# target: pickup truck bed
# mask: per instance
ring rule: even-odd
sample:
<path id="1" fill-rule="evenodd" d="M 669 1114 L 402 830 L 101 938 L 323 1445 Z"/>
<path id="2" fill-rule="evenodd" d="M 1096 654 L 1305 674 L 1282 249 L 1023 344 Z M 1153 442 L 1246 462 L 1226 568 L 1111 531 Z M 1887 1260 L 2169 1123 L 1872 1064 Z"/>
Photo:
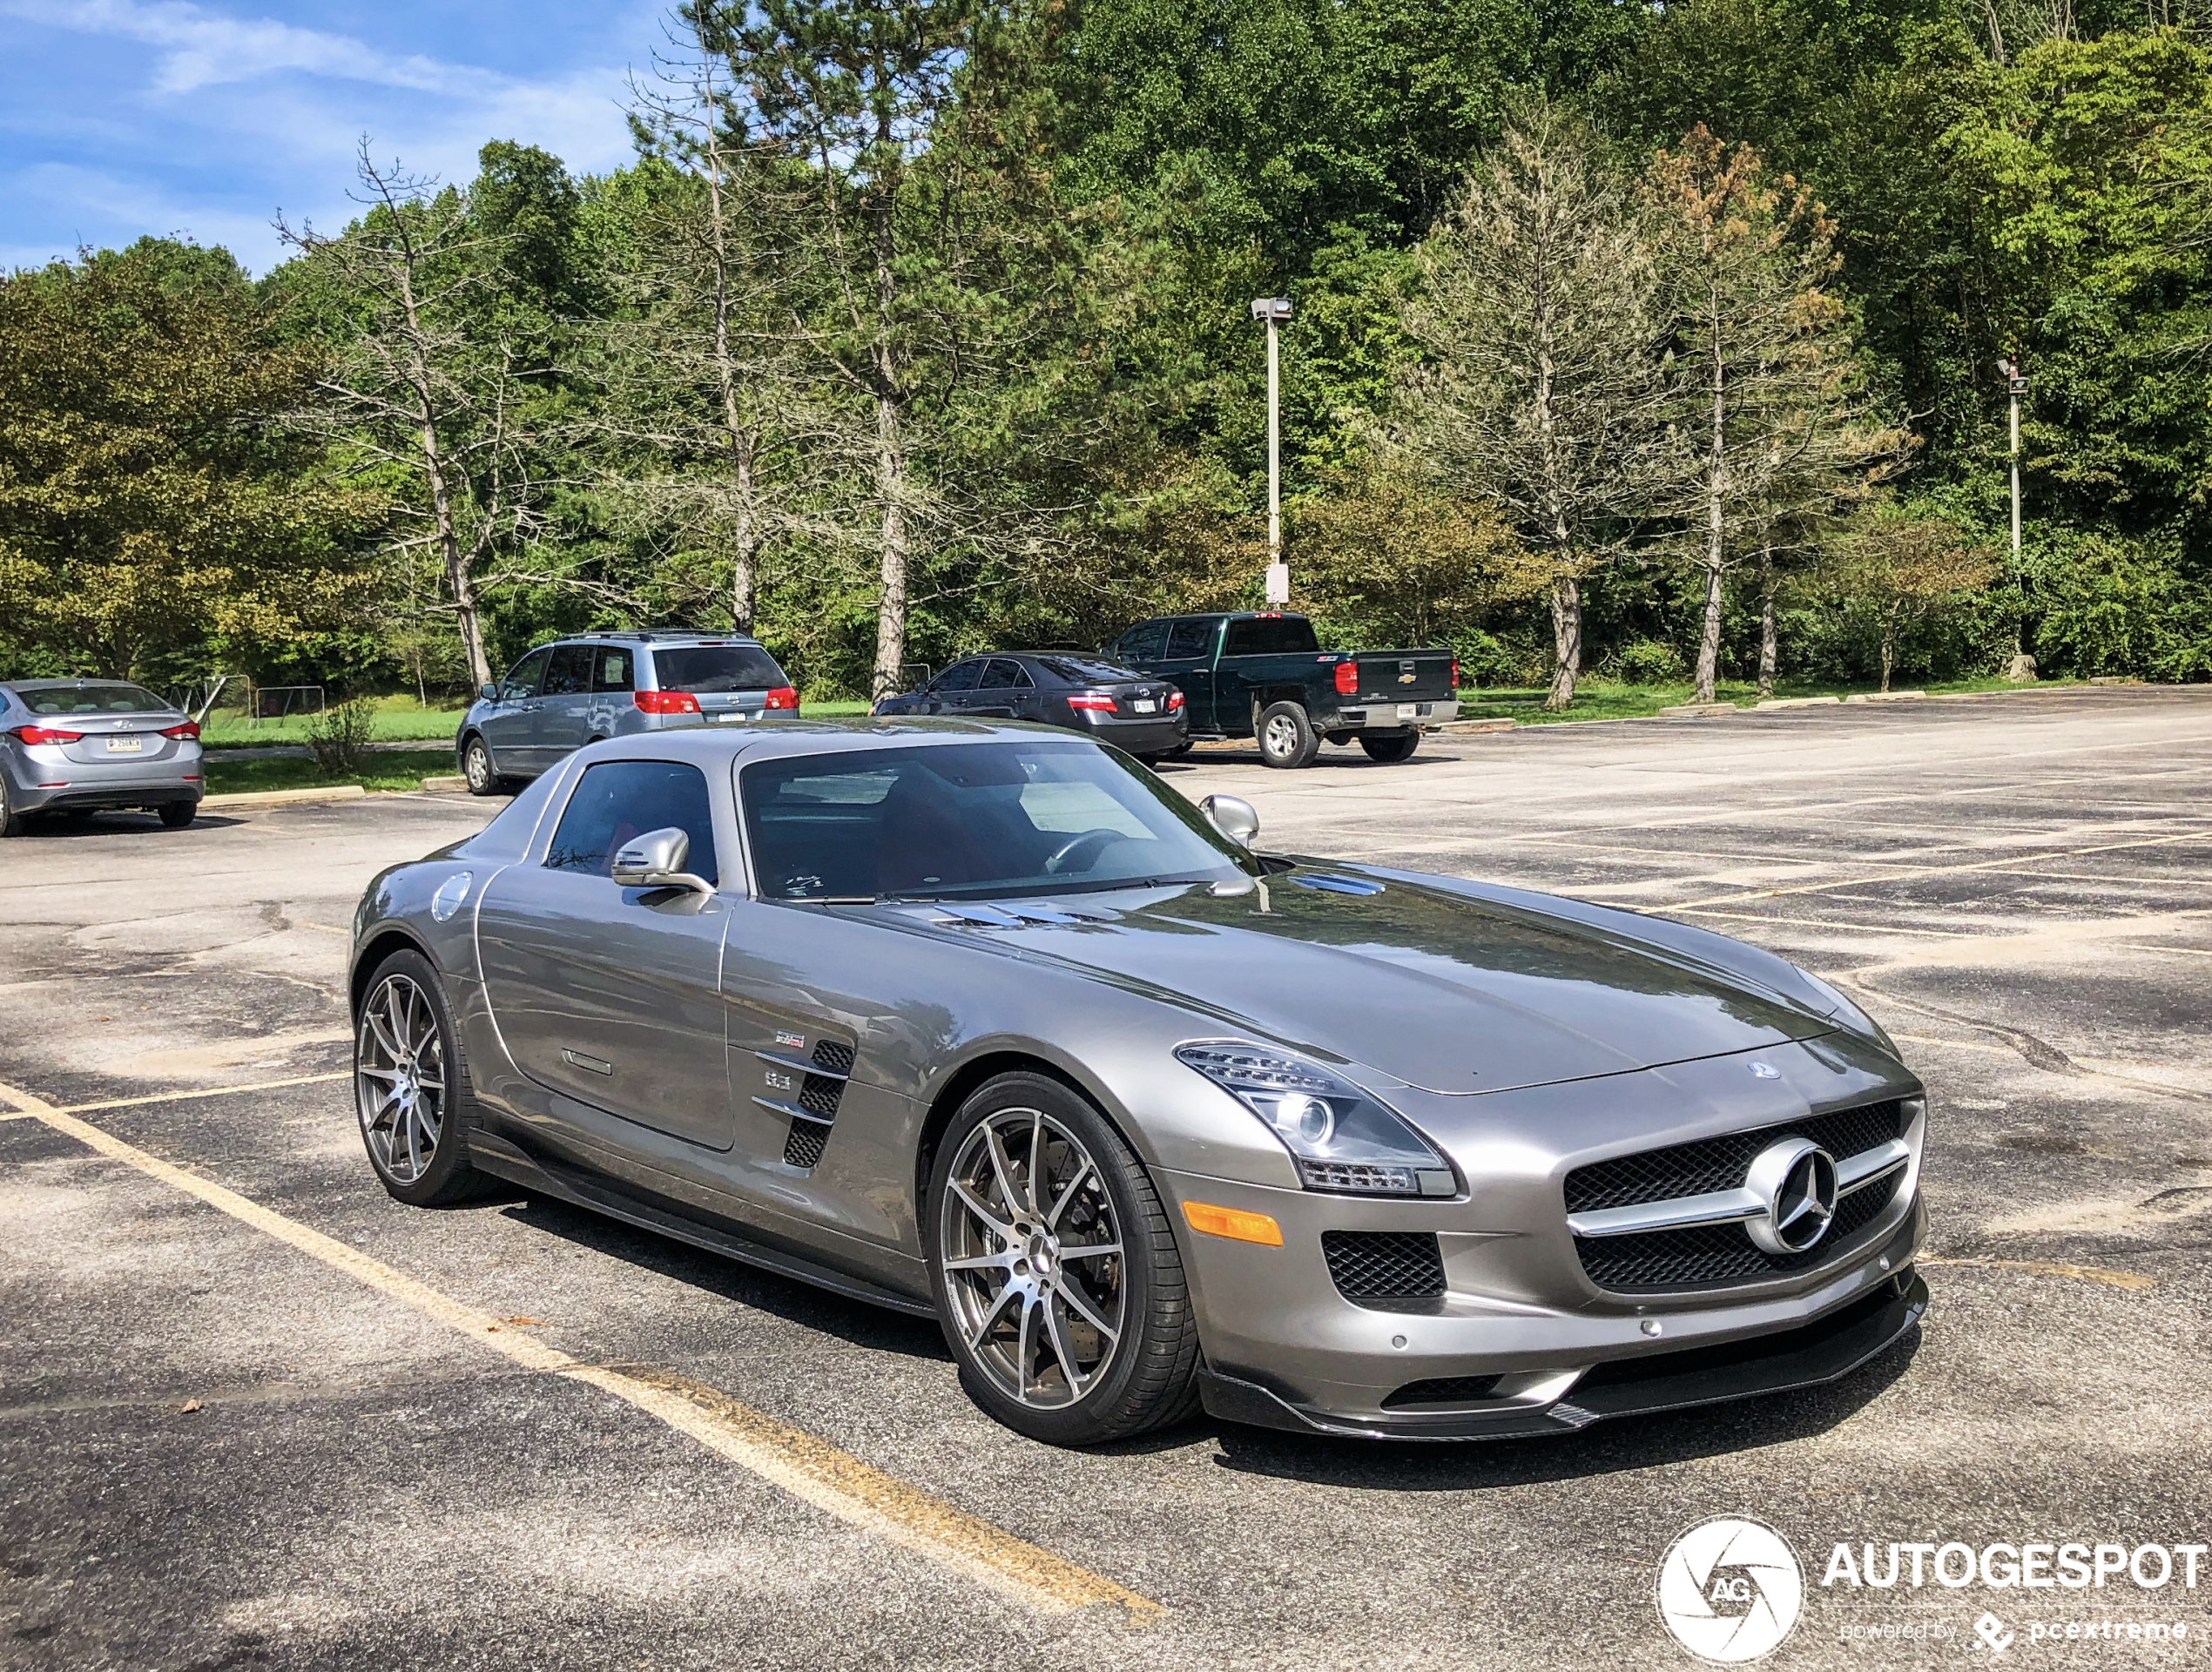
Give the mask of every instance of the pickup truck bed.
<path id="1" fill-rule="evenodd" d="M 1456 662 L 1449 650 L 1322 651 L 1306 617 L 1285 613 L 1226 612 L 1150 620 L 1130 630 L 1105 652 L 1116 662 L 1177 685 L 1186 696 L 1193 736 L 1257 737 L 1266 765 L 1288 767 L 1308 765 L 1322 743 L 1359 743 L 1372 758 L 1389 764 L 1411 757 L 1421 726 L 1457 718 Z"/>

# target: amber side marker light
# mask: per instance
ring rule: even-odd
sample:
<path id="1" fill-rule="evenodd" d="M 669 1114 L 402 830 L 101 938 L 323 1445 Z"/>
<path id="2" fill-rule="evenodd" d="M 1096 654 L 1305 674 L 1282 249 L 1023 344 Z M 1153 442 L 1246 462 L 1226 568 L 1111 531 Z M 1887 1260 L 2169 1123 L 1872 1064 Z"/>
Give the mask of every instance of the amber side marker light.
<path id="1" fill-rule="evenodd" d="M 1184 1215 L 1193 1230 L 1204 1233 L 1273 1247 L 1283 1246 L 1283 1236 L 1278 1222 L 1268 1215 L 1190 1201 L 1184 1203 Z"/>

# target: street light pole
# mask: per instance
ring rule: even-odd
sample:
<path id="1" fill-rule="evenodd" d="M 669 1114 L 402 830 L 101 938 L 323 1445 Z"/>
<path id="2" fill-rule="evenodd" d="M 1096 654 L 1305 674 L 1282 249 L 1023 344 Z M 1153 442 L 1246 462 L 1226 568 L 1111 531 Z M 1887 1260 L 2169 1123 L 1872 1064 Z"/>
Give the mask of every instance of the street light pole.
<path id="1" fill-rule="evenodd" d="M 2024 585 L 2021 570 L 2022 522 L 2020 423 L 2021 398 L 2029 388 L 2021 358 L 2015 353 L 1998 359 L 1999 374 L 2006 380 L 2009 397 L 2009 442 L 2011 511 L 2010 542 L 2011 569 L 2016 596 L 2014 665 L 2009 676 L 2018 680 L 2023 676 L 2021 663 L 2025 655 L 2021 636 L 2024 614 Z"/>
<path id="2" fill-rule="evenodd" d="M 1265 579 L 1265 601 L 1272 605 L 1289 602 L 1288 570 L 1283 559 L 1280 521 L 1278 322 L 1292 317 L 1292 305 L 1287 298 L 1261 298 L 1251 302 L 1251 318 L 1265 323 L 1268 386 L 1268 563 Z"/>

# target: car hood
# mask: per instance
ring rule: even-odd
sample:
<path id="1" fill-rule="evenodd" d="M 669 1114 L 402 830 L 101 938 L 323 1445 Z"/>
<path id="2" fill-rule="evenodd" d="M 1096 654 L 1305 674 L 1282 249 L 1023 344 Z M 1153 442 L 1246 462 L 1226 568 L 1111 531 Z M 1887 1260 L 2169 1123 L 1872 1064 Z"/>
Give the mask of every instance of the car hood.
<path id="1" fill-rule="evenodd" d="M 951 907 L 898 907 L 938 924 L 941 932 L 1027 959 L 1049 961 L 1194 1011 L 1193 1037 L 1241 1030 L 1366 1066 L 1406 1084 L 1442 1094 L 1481 1093 L 1623 1072 L 1768 1047 L 1834 1032 L 1838 1023 L 1692 957 L 1642 943 L 1621 933 L 1398 881 L 1301 869 L 1226 898 L 1200 887 L 1073 896 L 974 908 L 978 919 L 1003 913 L 1009 921 L 941 922 Z M 1028 906 L 1083 920 L 1042 923 L 1022 914 Z"/>

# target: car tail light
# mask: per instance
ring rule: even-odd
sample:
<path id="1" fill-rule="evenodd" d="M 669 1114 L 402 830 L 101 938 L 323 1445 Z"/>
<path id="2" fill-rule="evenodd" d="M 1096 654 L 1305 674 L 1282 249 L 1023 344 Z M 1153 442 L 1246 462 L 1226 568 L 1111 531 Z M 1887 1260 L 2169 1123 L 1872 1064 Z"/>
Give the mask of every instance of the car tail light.
<path id="1" fill-rule="evenodd" d="M 1111 714 L 1117 711 L 1116 703 L 1111 695 L 1101 692 L 1071 694 L 1066 700 L 1071 709 L 1082 711 Z"/>
<path id="2" fill-rule="evenodd" d="M 1184 708 L 1186 701 L 1185 695 L 1178 689 L 1172 689 L 1169 694 L 1166 702 L 1165 711 L 1171 713 Z"/>
<path id="3" fill-rule="evenodd" d="M 640 690 L 633 692 L 633 703 L 640 711 L 649 714 L 698 714 L 701 711 L 697 697 L 690 692 L 655 690 Z"/>
<path id="4" fill-rule="evenodd" d="M 1334 690 L 1340 695 L 1354 695 L 1358 689 L 1358 668 L 1355 662 L 1349 659 L 1338 663 L 1333 671 Z"/>
<path id="5" fill-rule="evenodd" d="M 799 705 L 798 694 L 793 687 L 783 686 L 765 691 L 765 706 L 767 710 L 796 711 Z"/>
<path id="6" fill-rule="evenodd" d="M 187 721 L 180 725 L 162 730 L 160 735 L 165 738 L 177 740 L 197 740 L 200 735 L 200 728 L 197 722 Z"/>
<path id="7" fill-rule="evenodd" d="M 1450 670 L 1451 681 L 1450 687 L 1453 692 L 1456 693 L 1460 685 L 1460 671 L 1459 659 L 1455 657 L 1451 660 Z"/>
<path id="8" fill-rule="evenodd" d="M 71 743 L 81 740 L 84 734 L 76 732 L 28 725 L 14 728 L 11 734 L 25 745 L 50 745 Z"/>

